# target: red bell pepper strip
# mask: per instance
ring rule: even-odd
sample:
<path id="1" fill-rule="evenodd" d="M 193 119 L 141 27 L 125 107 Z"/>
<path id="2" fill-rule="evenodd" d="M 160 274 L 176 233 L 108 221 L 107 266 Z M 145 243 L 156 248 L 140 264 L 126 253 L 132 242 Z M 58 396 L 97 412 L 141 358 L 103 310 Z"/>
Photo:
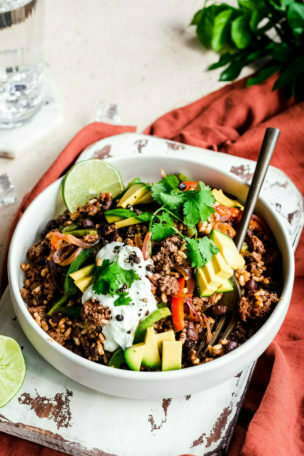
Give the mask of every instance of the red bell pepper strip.
<path id="1" fill-rule="evenodd" d="M 184 327 L 184 308 L 185 296 L 184 291 L 185 279 L 182 277 L 178 279 L 179 286 L 179 290 L 177 295 L 172 297 L 171 307 L 173 323 L 176 331 L 181 331 Z"/>

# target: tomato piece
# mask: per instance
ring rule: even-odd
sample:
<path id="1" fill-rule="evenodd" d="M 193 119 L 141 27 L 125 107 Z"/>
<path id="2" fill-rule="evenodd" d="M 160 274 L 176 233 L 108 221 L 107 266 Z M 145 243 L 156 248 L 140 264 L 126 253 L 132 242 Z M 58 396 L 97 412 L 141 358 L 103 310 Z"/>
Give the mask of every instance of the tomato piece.
<path id="1" fill-rule="evenodd" d="M 191 181 L 184 181 L 184 183 L 186 186 L 185 191 L 193 190 L 197 187 L 198 183 L 199 182 Z"/>
<path id="2" fill-rule="evenodd" d="M 216 213 L 219 217 L 220 218 L 220 222 L 224 222 L 229 221 L 233 219 L 240 219 L 238 218 L 242 216 L 242 211 L 238 208 L 222 206 L 223 205 L 217 205 L 215 208 Z"/>

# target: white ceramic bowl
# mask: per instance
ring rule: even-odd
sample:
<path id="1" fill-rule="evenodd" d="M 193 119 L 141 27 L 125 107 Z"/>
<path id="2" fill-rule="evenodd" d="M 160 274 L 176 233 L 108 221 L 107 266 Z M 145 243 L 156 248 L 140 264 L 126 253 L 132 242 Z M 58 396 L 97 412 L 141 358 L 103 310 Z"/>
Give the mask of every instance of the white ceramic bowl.
<path id="1" fill-rule="evenodd" d="M 40 354 L 51 364 L 65 375 L 82 384 L 108 394 L 137 399 L 152 399 L 185 395 L 211 387 L 235 375 L 258 358 L 271 342 L 277 333 L 285 317 L 291 297 L 294 277 L 294 258 L 287 234 L 275 213 L 266 202 L 259 200 L 255 211 L 267 221 L 275 237 L 282 255 L 283 263 L 283 290 L 281 299 L 263 327 L 251 338 L 235 350 L 209 363 L 177 371 L 161 372 L 136 372 L 111 368 L 87 360 L 66 349 L 50 338 L 35 322 L 29 313 L 27 307 L 20 294 L 23 282 L 23 274 L 20 269 L 20 263 L 25 261 L 27 250 L 39 237 L 48 220 L 53 218 L 56 199 L 61 182 L 59 179 L 38 196 L 28 208 L 19 222 L 12 239 L 9 254 L 8 270 L 12 302 L 18 319 L 27 337 Z M 204 165 L 202 159 L 188 159 L 148 156 L 132 156 L 121 158 L 113 158 L 108 161 L 119 169 L 125 182 L 138 175 L 145 181 L 158 181 L 161 167 L 168 173 L 182 172 L 196 180 L 201 180 L 208 184 L 222 189 L 236 196 L 243 202 L 249 188 L 227 173 Z"/>

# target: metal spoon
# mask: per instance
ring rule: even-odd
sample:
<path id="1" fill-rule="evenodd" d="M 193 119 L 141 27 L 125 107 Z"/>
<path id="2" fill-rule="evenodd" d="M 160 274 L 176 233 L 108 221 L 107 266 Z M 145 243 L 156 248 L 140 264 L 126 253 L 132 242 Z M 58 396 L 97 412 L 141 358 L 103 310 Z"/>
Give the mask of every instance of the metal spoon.
<path id="1" fill-rule="evenodd" d="M 241 221 L 234 240 L 239 253 L 246 235 L 249 224 L 269 166 L 272 157 L 281 131 L 276 128 L 267 128 L 263 140 L 252 181 L 251 185 L 248 192 Z M 216 329 L 208 345 L 213 345 L 220 339 L 227 339 L 229 336 L 235 324 L 237 305 L 241 297 L 241 292 L 239 284 L 234 275 L 231 279 L 233 283 L 233 290 L 229 292 L 224 293 L 220 301 L 220 305 L 226 306 L 231 313 L 232 311 L 232 317 L 223 332 L 222 331 L 226 321 L 227 314 L 222 317 L 219 321 Z M 203 343 L 199 348 L 197 352 L 199 352 L 205 347 Z"/>

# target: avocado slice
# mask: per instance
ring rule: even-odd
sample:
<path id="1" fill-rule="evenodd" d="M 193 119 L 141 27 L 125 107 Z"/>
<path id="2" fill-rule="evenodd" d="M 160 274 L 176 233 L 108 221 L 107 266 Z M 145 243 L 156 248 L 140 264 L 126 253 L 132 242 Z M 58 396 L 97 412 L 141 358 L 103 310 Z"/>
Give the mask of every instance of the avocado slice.
<path id="1" fill-rule="evenodd" d="M 234 269 L 238 269 L 243 268 L 245 264 L 245 260 L 239 253 L 232 239 L 228 236 L 215 229 L 213 229 L 211 233 L 210 237 L 220 250 L 220 252 L 224 258 L 227 263 Z"/>
<path id="2" fill-rule="evenodd" d="M 115 222 L 115 226 L 118 228 L 120 228 L 133 225 L 136 224 L 144 223 L 144 221 L 142 221 L 135 217 L 131 217 L 129 218 Z"/>
<path id="3" fill-rule="evenodd" d="M 139 344 L 133 345 L 125 350 L 124 354 L 125 358 L 125 360 L 129 368 L 134 371 L 139 371 L 140 369 L 145 350 L 145 343 L 141 343 Z"/>
<path id="4" fill-rule="evenodd" d="M 137 184 L 132 185 L 124 194 L 120 199 L 117 205 L 119 207 L 121 207 L 126 208 L 129 204 L 132 205 L 138 204 L 138 202 L 143 195 L 144 195 L 149 192 L 149 191 L 145 185 L 141 183 L 137 183 Z"/>
<path id="5" fill-rule="evenodd" d="M 233 283 L 231 279 L 226 279 L 228 280 L 223 280 L 223 282 L 221 286 L 217 289 L 216 293 L 223 293 L 227 292 L 232 291 L 234 287 L 233 288 Z"/>
<path id="6" fill-rule="evenodd" d="M 160 368 L 161 364 L 161 361 L 158 347 L 156 339 L 156 335 L 153 327 L 149 327 L 147 330 L 145 340 L 145 345 L 144 354 L 142 359 L 142 363 L 143 365 L 148 367 L 154 369 Z"/>
<path id="7" fill-rule="evenodd" d="M 196 278 L 196 282 L 199 289 L 200 296 L 203 297 L 208 297 L 214 294 L 217 289 L 219 285 L 219 282 L 215 285 L 211 286 L 208 282 L 206 278 L 202 268 L 198 268 L 200 269 L 197 269 Z"/>
<path id="8" fill-rule="evenodd" d="M 136 203 L 137 204 L 148 204 L 153 202 L 154 201 L 152 197 L 152 193 L 153 192 L 149 191 L 141 197 Z"/>
<path id="9" fill-rule="evenodd" d="M 74 282 L 77 287 L 83 292 L 90 286 L 94 279 L 93 275 L 84 277 Z"/>
<path id="10" fill-rule="evenodd" d="M 216 275 L 212 262 L 213 261 L 208 261 L 203 268 L 201 268 L 207 283 L 209 287 L 217 289 L 221 284 L 221 280 L 218 275 Z"/>
<path id="11" fill-rule="evenodd" d="M 154 311 L 143 320 L 140 323 L 135 331 L 134 340 L 135 343 L 141 342 L 144 340 L 147 329 L 148 328 L 154 325 L 158 321 L 171 315 L 171 310 L 167 307 L 163 307 L 165 308 L 159 308 Z"/>
<path id="12" fill-rule="evenodd" d="M 228 197 L 223 193 L 222 189 L 218 190 L 219 189 L 213 189 L 212 192 L 213 195 L 216 199 L 219 204 L 228 207 L 238 207 L 242 209 L 244 209 L 244 206 L 236 200 L 233 200 Z"/>
<path id="13" fill-rule="evenodd" d="M 162 362 L 162 371 L 167 371 L 172 370 L 181 369 L 182 359 L 182 342 L 180 341 L 164 341 L 163 343 Z"/>
<path id="14" fill-rule="evenodd" d="M 110 224 L 118 221 L 123 220 L 123 218 L 118 216 L 112 215 L 105 215 L 106 221 Z"/>
<path id="15" fill-rule="evenodd" d="M 93 264 L 91 264 L 75 272 L 70 274 L 70 277 L 75 281 L 77 281 L 91 274 L 91 273 L 94 269 L 95 265 Z"/>
<path id="16" fill-rule="evenodd" d="M 169 330 L 161 333 L 156 334 L 156 340 L 160 355 L 162 352 L 163 341 L 175 341 L 175 334 L 173 330 Z"/>
<path id="17" fill-rule="evenodd" d="M 216 276 L 217 276 L 223 279 L 229 279 L 233 274 L 233 270 L 228 264 L 225 260 L 221 253 L 217 253 L 219 254 L 213 255 L 211 262 L 212 261 L 213 266 Z"/>

